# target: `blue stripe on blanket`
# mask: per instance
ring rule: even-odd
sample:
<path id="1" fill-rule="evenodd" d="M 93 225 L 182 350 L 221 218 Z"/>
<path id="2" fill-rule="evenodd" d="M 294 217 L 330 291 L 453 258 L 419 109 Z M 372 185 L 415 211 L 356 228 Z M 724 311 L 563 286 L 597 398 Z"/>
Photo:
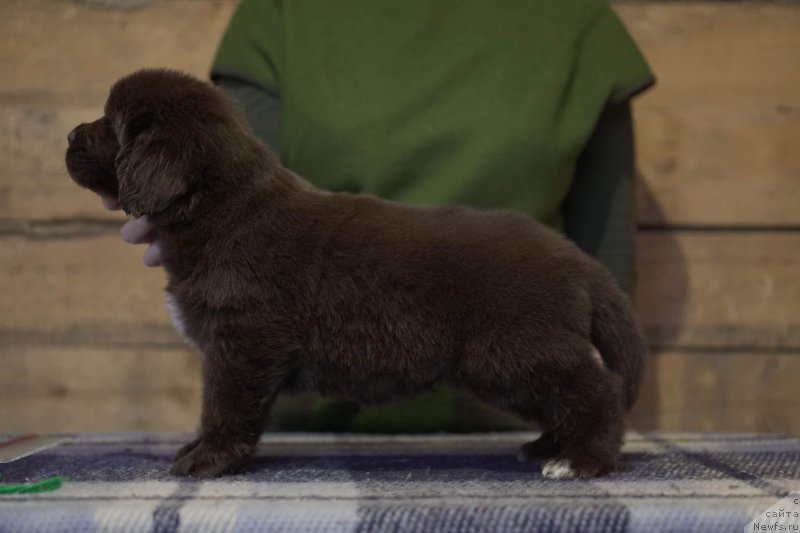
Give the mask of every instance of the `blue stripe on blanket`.
<path id="1" fill-rule="evenodd" d="M 536 463 L 519 463 L 513 455 L 425 455 L 402 457 L 387 455 L 331 457 L 316 456 L 256 457 L 243 472 L 229 478 L 242 481 L 280 482 L 284 481 L 303 482 L 337 481 L 345 475 L 352 481 L 383 481 L 387 482 L 420 481 L 457 482 L 468 478 L 472 482 L 527 480 L 539 476 L 540 466 Z M 695 454 L 669 453 L 625 453 L 620 471 L 609 474 L 603 479 L 665 481 L 679 479 L 717 479 L 732 478 L 754 480 L 761 478 L 794 479 L 800 477 L 800 450 L 793 452 L 775 453 L 753 452 L 730 452 Z M 172 462 L 172 452 L 157 454 L 129 450 L 124 452 L 98 452 L 85 456 L 73 456 L 60 453 L 44 453 L 2 467 L 3 481 L 14 482 L 21 479 L 46 477 L 55 472 L 74 481 L 119 481 L 129 479 L 123 473 L 134 473 L 138 481 L 171 479 L 167 472 Z"/>
<path id="2" fill-rule="evenodd" d="M 183 505 L 183 502 L 190 498 L 199 488 L 199 484 L 191 481 L 183 481 L 178 486 L 174 493 L 162 501 L 155 509 L 152 514 L 153 525 L 152 528 L 153 533 L 174 533 L 179 531 L 180 527 L 180 511 Z"/>
<path id="3" fill-rule="evenodd" d="M 167 474 L 174 453 L 188 437 L 153 435 L 77 436 L 61 446 L 0 466 L 0 479 L 6 483 L 31 481 L 59 474 L 68 479 L 60 490 L 49 493 L 0 497 L 0 531 L 98 531 L 114 529 L 166 532 L 205 530 L 220 531 L 552 531 L 705 531 L 740 530 L 749 520 L 792 490 L 800 490 L 800 439 L 775 436 L 731 435 L 631 435 L 625 448 L 623 469 L 608 476 L 591 480 L 543 480 L 539 465 L 516 462 L 515 449 L 534 435 L 513 433 L 478 436 L 350 436 L 274 434 L 264 437 L 259 454 L 243 473 L 218 480 L 202 481 L 177 479 Z"/>
<path id="4" fill-rule="evenodd" d="M 608 505 L 604 504 L 581 505 L 570 509 L 553 501 L 539 506 L 521 505 L 491 505 L 434 507 L 406 505 L 393 506 L 377 505 L 367 506 L 359 510 L 360 519 L 356 531 L 362 532 L 387 531 L 472 531 L 476 532 L 491 531 L 514 532 L 547 531 L 588 531 L 593 529 L 610 533 L 625 532 L 629 521 L 628 509 L 621 503 Z M 402 529 L 396 526 L 402 523 Z"/>

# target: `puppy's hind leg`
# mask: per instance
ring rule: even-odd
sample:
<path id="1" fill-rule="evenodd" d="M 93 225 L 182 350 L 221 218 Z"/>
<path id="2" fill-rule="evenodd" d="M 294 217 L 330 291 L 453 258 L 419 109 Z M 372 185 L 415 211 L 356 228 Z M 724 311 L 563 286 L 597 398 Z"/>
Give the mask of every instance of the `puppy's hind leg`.
<path id="1" fill-rule="evenodd" d="M 265 419 L 275 397 L 286 376 L 285 365 L 277 358 L 259 356 L 257 361 L 249 360 L 240 353 L 233 357 L 214 352 L 206 353 L 203 362 L 203 374 L 204 388 L 200 435 L 192 442 L 179 450 L 170 473 L 181 476 L 212 477 L 234 472 L 242 467 L 255 451 Z"/>
<path id="2" fill-rule="evenodd" d="M 546 426 L 540 421 L 542 428 L 542 433 L 539 438 L 522 446 L 518 455 L 519 461 L 544 460 L 549 459 L 559 454 L 563 449 L 563 444 L 557 440 L 555 431 L 552 427 Z M 596 347 L 591 346 L 589 356 L 598 366 L 603 367 L 604 365 L 602 358 Z"/>
<path id="3" fill-rule="evenodd" d="M 584 343 L 556 335 L 525 344 L 536 347 L 537 353 L 526 358 L 518 353 L 493 354 L 488 364 L 485 356 L 477 355 L 463 359 L 460 375 L 462 382 L 487 401 L 516 413 L 524 418 L 538 422 L 546 429 L 540 439 L 522 447 L 519 457 L 524 460 L 535 459 L 544 460 L 543 475 L 553 478 L 574 477 L 592 477 L 612 470 L 616 464 L 623 437 L 623 418 L 621 378 L 585 354 Z"/>
<path id="4" fill-rule="evenodd" d="M 592 477 L 612 471 L 617 463 L 624 436 L 622 385 L 621 378 L 607 369 L 600 367 L 592 360 L 576 367 L 559 373 L 552 395 L 541 408 L 545 417 L 552 419 L 554 437 L 561 447 L 558 453 L 544 462 L 542 469 L 543 476 L 551 478 Z"/>

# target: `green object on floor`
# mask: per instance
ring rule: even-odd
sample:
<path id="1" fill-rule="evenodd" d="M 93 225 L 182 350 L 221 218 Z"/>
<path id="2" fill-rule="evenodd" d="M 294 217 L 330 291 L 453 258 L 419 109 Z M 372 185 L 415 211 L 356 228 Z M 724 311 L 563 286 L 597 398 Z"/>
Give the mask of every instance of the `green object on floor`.
<path id="1" fill-rule="evenodd" d="M 6 484 L 0 483 L 0 494 L 22 494 L 46 492 L 55 490 L 61 487 L 63 480 L 60 476 L 54 476 L 42 481 L 30 483 L 14 484 Z"/>

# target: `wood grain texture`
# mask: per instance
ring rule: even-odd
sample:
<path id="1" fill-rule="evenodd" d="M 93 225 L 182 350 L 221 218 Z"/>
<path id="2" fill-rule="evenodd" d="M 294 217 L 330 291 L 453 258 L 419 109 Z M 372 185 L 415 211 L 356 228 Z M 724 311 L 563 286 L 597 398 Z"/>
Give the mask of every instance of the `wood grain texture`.
<path id="1" fill-rule="evenodd" d="M 800 169 L 800 53 L 800 5 L 754 2 L 645 2 L 614 6 L 648 60 L 658 80 L 657 86 L 637 100 L 635 108 L 639 169 L 650 195 L 639 195 L 638 220 L 644 223 L 776 225 L 800 225 L 800 189 L 796 185 Z"/>
<path id="2" fill-rule="evenodd" d="M 200 358 L 186 348 L 154 349 L 135 347 L 111 348 L 107 347 L 21 346 L 0 346 L 0 428 L 5 432 L 157 431 L 194 431 L 199 419 L 201 393 Z"/>
<path id="3" fill-rule="evenodd" d="M 6 104 L 0 103 L 0 218 L 24 220 L 51 219 L 66 219 L 79 217 L 110 218 L 103 210 L 97 197 L 78 187 L 68 175 L 64 161 L 68 132 L 79 123 L 95 120 L 101 112 L 102 106 L 78 106 Z"/>
<path id="4" fill-rule="evenodd" d="M 800 234 L 794 233 L 644 233 L 639 236 L 637 253 L 638 271 L 638 307 L 651 344 L 658 346 L 800 348 L 800 286 L 797 282 L 797 266 L 800 262 Z M 40 342 L 87 343 L 151 343 L 172 345 L 181 342 L 171 328 L 163 303 L 164 273 L 159 269 L 147 269 L 140 264 L 143 248 L 124 244 L 115 234 L 87 238 L 43 240 L 12 237 L 0 239 L 0 275 L 5 296 L 0 301 L 0 342 Z"/>
<path id="5" fill-rule="evenodd" d="M 104 97 L 106 89 L 115 79 L 137 68 L 160 66 L 184 69 L 198 75 L 206 75 L 220 36 L 237 4 L 236 0 L 171 0 L 154 2 L 141 9 L 129 11 L 111 10 L 85 3 L 47 0 L 5 0 L 0 6 L 0 32 L 4 37 L 4 45 L 0 50 L 0 61 L 12 67 L 15 75 L 3 77 L 1 94 L 5 97 L 54 96 L 85 102 Z M 793 53 L 800 41 L 796 28 L 800 14 L 796 5 L 784 3 L 745 2 L 666 2 L 621 3 L 613 6 L 659 75 L 659 91 L 653 91 L 647 97 L 652 106 L 688 102 L 742 105 L 774 101 L 786 104 L 797 103 L 797 55 Z"/>
<path id="6" fill-rule="evenodd" d="M 800 419 L 797 415 L 800 405 L 797 380 L 800 375 L 800 353 L 765 353 L 753 352 L 737 353 L 664 351 L 653 354 L 640 399 L 630 416 L 630 427 L 638 429 L 657 429 L 667 431 L 721 431 L 772 432 L 800 434 Z"/>
<path id="7" fill-rule="evenodd" d="M 101 109 L 109 86 L 118 78 L 140 68 L 166 67 L 184 70 L 199 76 L 206 76 L 220 38 L 237 3 L 233 0 L 200 1 L 196 0 L 179 0 L 159 1 L 137 10 L 120 11 L 86 3 L 46 0 L 4 0 L 0 5 L 0 33 L 3 37 L 3 45 L 0 49 L 0 64 L 9 66 L 13 75 L 4 77 L 0 85 L 0 98 L 10 101 L 89 104 Z"/>
<path id="8" fill-rule="evenodd" d="M 701 232 L 675 233 L 639 233 L 636 255 L 637 267 L 637 306 L 651 345 L 663 347 L 787 348 L 800 349 L 800 289 L 797 266 L 800 262 L 800 232 L 735 233 Z"/>
<path id="9" fill-rule="evenodd" d="M 44 240 L 11 237 L 0 240 L 0 275 L 4 296 L 0 301 L 0 341 L 29 342 L 61 342 L 66 344 L 108 342 L 175 343 L 180 342 L 169 324 L 162 292 L 165 282 L 164 270 L 144 268 L 141 258 L 144 248 L 127 245 L 115 234 L 91 238 Z"/>
<path id="10" fill-rule="evenodd" d="M 796 110 L 780 107 L 766 103 L 762 106 L 739 108 L 710 105 L 702 107 L 651 106 L 644 97 L 635 110 L 635 120 L 639 185 L 637 189 L 637 219 L 640 224 L 668 226 L 673 225 L 697 225 L 718 226 L 737 225 L 765 227 L 791 225 L 800 227 L 800 188 L 796 185 L 800 172 L 800 102 Z M 796 88 L 800 95 L 800 74 Z"/>
<path id="11" fill-rule="evenodd" d="M 658 76 L 658 90 L 647 94 L 648 105 L 666 106 L 681 103 L 695 107 L 726 104 L 734 106 L 760 105 L 766 102 L 798 104 L 797 84 L 800 61 L 796 53 L 800 40 L 797 28 L 800 23 L 800 9 L 796 3 L 748 2 L 664 2 L 621 3 L 613 6 Z"/>

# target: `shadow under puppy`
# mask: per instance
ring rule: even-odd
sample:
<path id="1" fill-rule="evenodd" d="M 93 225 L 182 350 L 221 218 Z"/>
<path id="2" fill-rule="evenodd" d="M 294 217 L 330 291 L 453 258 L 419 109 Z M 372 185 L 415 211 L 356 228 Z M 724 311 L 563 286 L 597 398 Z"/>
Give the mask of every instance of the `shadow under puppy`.
<path id="1" fill-rule="evenodd" d="M 645 360 L 645 346 L 631 306 L 607 272 L 563 237 L 533 219 L 507 212 L 481 212 L 465 208 L 402 205 L 366 195 L 336 194 L 317 189 L 287 169 L 253 134 L 225 94 L 208 84 L 173 71 L 144 70 L 120 79 L 111 89 L 103 117 L 70 132 L 66 161 L 70 175 L 81 186 L 117 198 L 129 215 L 147 214 L 157 229 L 168 279 L 167 297 L 177 328 L 203 355 L 204 394 L 200 436 L 178 452 L 172 472 L 179 475 L 216 476 L 239 469 L 253 453 L 274 399 L 281 389 L 304 389 L 372 405 L 428 390 L 439 380 L 469 389 L 483 399 L 542 425 L 543 437 L 522 447 L 522 457 L 546 459 L 542 472 L 549 477 L 595 476 L 615 467 L 623 439 L 623 414 L 635 401 Z"/>

